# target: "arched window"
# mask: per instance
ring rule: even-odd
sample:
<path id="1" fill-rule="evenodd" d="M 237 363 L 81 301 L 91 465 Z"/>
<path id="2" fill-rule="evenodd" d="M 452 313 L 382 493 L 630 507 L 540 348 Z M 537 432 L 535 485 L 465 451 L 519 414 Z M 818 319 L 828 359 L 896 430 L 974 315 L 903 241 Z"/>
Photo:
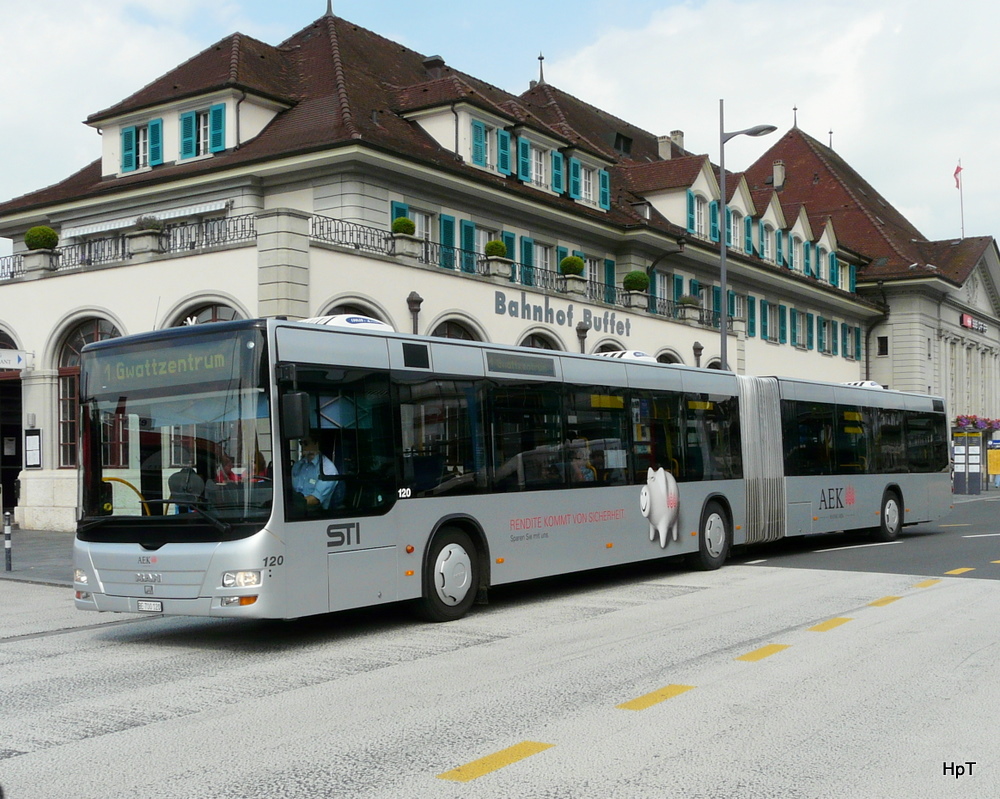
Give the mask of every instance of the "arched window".
<path id="1" fill-rule="evenodd" d="M 331 306 L 323 315 L 359 315 L 379 319 L 379 321 L 386 321 L 379 318 L 368 309 L 356 304 L 346 303 Z"/>
<path id="2" fill-rule="evenodd" d="M 434 329 L 430 335 L 437 337 L 456 339 L 474 341 L 478 341 L 478 338 L 465 324 L 455 321 L 448 320 L 440 323 Z"/>
<path id="3" fill-rule="evenodd" d="M 16 344 L 11 337 L 2 331 L 0 331 L 0 349 L 17 350 L 18 348 Z M 19 375 L 19 371 L 12 369 L 0 369 L 0 374 L 10 373 Z"/>
<path id="4" fill-rule="evenodd" d="M 623 348 L 611 342 L 605 342 L 597 348 L 596 352 L 600 353 L 607 352 L 618 352 Z"/>
<path id="5" fill-rule="evenodd" d="M 529 334 L 520 344 L 520 346 L 548 350 L 558 350 L 558 348 L 552 340 L 540 334 Z"/>
<path id="6" fill-rule="evenodd" d="M 217 322 L 230 321 L 241 318 L 239 313 L 233 307 L 223 304 L 208 304 L 195 309 L 176 320 L 173 326 L 179 326 Z"/>
<path id="7" fill-rule="evenodd" d="M 661 363 L 668 364 L 681 364 L 683 363 L 679 356 L 671 352 L 665 352 L 658 355 L 656 360 Z"/>
<path id="8" fill-rule="evenodd" d="M 75 467 L 77 463 L 77 449 L 79 406 L 78 394 L 81 358 L 80 354 L 84 345 L 97 341 L 120 337 L 121 333 L 112 323 L 106 320 L 93 318 L 86 320 L 75 327 L 66 337 L 59 353 L 58 372 L 59 399 L 58 403 L 59 463 L 60 467 Z"/>

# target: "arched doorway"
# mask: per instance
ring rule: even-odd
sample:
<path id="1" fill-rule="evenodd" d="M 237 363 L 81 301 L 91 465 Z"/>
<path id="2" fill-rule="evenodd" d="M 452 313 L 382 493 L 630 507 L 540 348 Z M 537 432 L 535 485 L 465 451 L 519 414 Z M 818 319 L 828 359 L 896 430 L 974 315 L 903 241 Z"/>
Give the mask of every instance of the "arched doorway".
<path id="1" fill-rule="evenodd" d="M 15 504 L 15 484 L 22 467 L 22 394 L 21 373 L 20 369 L 0 369 L 0 489 L 2 489 L 2 500 L 0 512 L 12 510 Z M 0 331 L 0 350 L 18 350 L 16 343 L 6 332 Z"/>
<path id="2" fill-rule="evenodd" d="M 217 322 L 230 321 L 242 318 L 237 310 L 228 305 L 219 303 L 204 305 L 182 315 L 176 319 L 172 326 L 179 326 Z"/>
<path id="3" fill-rule="evenodd" d="M 532 333 L 527 336 L 520 342 L 520 346 L 525 347 L 547 350 L 558 350 L 559 348 L 552 340 L 542 334 Z"/>
<path id="4" fill-rule="evenodd" d="M 84 345 L 97 341 L 120 337 L 121 333 L 110 321 L 93 318 L 80 323 L 68 333 L 59 352 L 58 369 L 58 464 L 60 468 L 76 467 L 78 455 L 77 449 L 79 408 L 79 382 L 81 359 L 80 354 Z"/>
<path id="5" fill-rule="evenodd" d="M 479 340 L 475 333 L 464 324 L 460 322 L 452 320 L 448 320 L 436 325 L 430 336 L 463 340 L 475 341 Z"/>

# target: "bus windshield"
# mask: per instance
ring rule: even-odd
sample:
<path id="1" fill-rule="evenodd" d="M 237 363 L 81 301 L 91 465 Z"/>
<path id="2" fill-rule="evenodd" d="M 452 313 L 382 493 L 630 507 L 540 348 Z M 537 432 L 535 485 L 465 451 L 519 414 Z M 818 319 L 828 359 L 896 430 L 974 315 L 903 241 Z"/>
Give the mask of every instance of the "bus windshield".
<path id="1" fill-rule="evenodd" d="M 235 537 L 238 524 L 251 521 L 257 528 L 270 517 L 272 500 L 271 473 L 272 454 L 264 336 L 260 328 L 226 325 L 224 329 L 174 332 L 170 338 L 149 337 L 123 344 L 110 343 L 84 352 L 81 383 L 83 502 L 81 533 L 96 541 L 106 532 L 119 541 L 124 527 L 111 521 L 129 519 L 128 529 L 140 529 L 136 517 L 146 517 L 162 540 L 191 540 L 191 533 L 221 539 Z"/>

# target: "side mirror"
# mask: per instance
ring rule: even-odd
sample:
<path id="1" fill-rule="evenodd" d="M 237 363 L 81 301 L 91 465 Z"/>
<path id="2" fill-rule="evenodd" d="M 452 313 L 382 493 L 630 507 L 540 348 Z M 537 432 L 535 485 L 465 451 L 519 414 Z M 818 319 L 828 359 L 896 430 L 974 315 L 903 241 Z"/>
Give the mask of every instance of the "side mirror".
<path id="1" fill-rule="evenodd" d="M 281 401 L 282 436 L 287 440 L 302 438 L 309 434 L 309 393 L 300 391 L 292 391 L 283 395 Z"/>

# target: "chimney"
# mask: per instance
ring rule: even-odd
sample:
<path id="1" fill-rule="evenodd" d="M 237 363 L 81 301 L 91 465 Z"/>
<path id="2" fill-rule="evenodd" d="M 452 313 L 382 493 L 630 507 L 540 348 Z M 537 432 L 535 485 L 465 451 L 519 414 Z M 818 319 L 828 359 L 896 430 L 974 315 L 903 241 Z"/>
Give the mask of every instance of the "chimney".
<path id="1" fill-rule="evenodd" d="M 424 58 L 423 65 L 429 77 L 436 80 L 442 77 L 442 72 L 445 65 L 444 59 L 439 55 L 434 55 Z"/>
<path id="2" fill-rule="evenodd" d="M 670 160 L 672 156 L 672 139 L 668 136 L 658 136 L 657 139 L 658 155 L 663 160 Z"/>
<path id="3" fill-rule="evenodd" d="M 670 137 L 674 145 L 681 150 L 685 149 L 684 148 L 684 132 L 680 130 L 671 131 Z"/>
<path id="4" fill-rule="evenodd" d="M 773 162 L 773 186 L 774 190 L 781 190 L 784 184 L 786 175 L 784 162 L 781 160 L 777 160 Z"/>

